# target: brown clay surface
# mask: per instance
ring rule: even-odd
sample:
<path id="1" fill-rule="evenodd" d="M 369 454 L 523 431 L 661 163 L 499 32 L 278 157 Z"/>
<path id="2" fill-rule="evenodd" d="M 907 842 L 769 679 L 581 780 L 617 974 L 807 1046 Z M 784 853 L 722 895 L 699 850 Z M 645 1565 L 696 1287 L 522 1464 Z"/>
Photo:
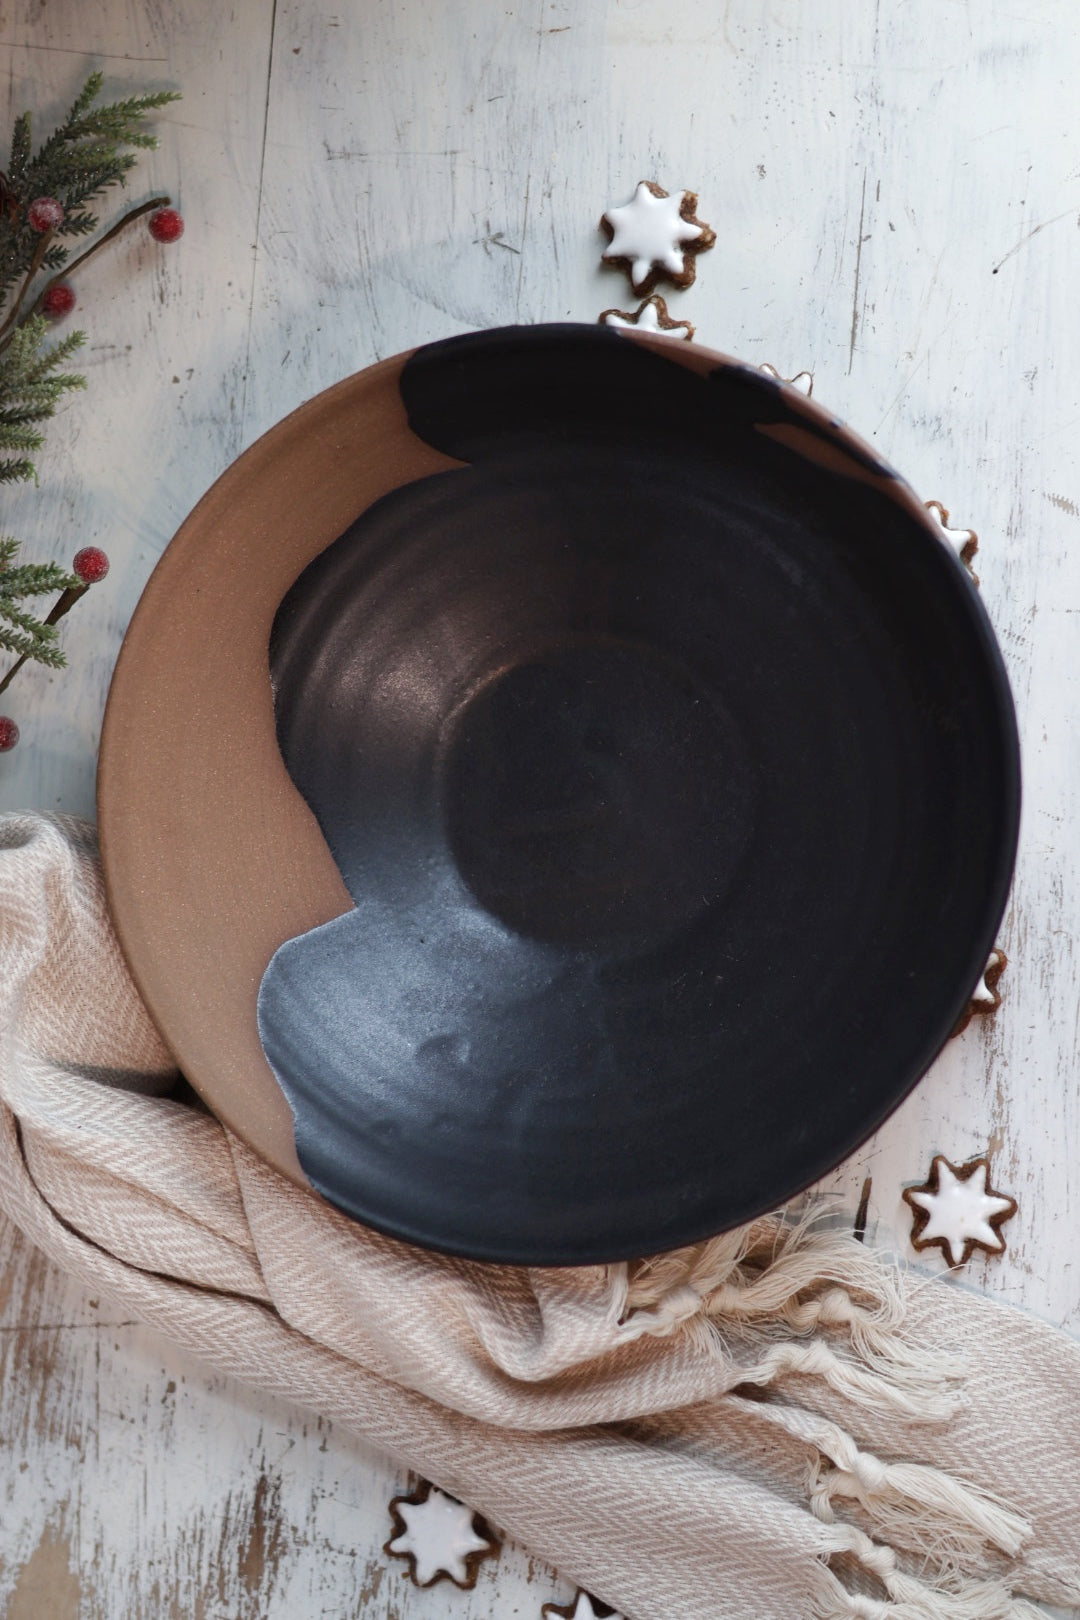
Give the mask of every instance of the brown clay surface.
<path id="1" fill-rule="evenodd" d="M 408 428 L 397 385 L 403 355 L 375 366 L 308 402 L 253 445 L 208 492 L 175 536 L 149 581 L 120 653 L 105 718 L 98 771 L 99 819 L 108 895 L 123 949 L 146 1002 L 186 1075 L 219 1117 L 270 1163 L 301 1183 L 290 1110 L 262 1053 L 256 1022 L 256 995 L 265 966 L 279 943 L 349 910 L 351 901 L 313 817 L 285 771 L 276 743 L 267 650 L 274 613 L 296 576 L 372 502 L 402 482 L 458 465 L 418 440 Z"/>

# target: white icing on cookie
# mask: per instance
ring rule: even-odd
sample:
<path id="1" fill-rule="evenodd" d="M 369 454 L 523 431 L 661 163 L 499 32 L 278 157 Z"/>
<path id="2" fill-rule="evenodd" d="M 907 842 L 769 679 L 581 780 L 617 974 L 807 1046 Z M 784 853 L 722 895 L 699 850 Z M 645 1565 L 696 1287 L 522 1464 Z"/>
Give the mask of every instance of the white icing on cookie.
<path id="1" fill-rule="evenodd" d="M 570 1616 L 570 1620 L 599 1620 L 589 1595 L 584 1590 L 579 1590 L 575 1604 Z M 607 1620 L 623 1620 L 622 1616 L 613 1613 Z M 545 1614 L 552 1612 L 550 1606 L 544 1605 Z M 564 1611 L 556 1611 L 560 1613 Z"/>
<path id="2" fill-rule="evenodd" d="M 996 1254 L 1005 1251 L 1004 1239 L 991 1223 L 994 1217 L 1006 1218 L 1015 1212 L 1015 1200 L 988 1191 L 988 1168 L 985 1161 L 978 1162 L 968 1177 L 958 1176 L 942 1157 L 934 1160 L 937 1191 L 931 1187 L 907 1190 L 905 1198 L 928 1214 L 928 1220 L 917 1236 L 918 1247 L 924 1247 L 938 1241 L 942 1243 L 952 1266 L 963 1263 L 967 1244 L 974 1244 Z"/>
<path id="3" fill-rule="evenodd" d="M 673 322 L 669 320 L 667 326 L 660 323 L 667 315 L 666 303 L 655 293 L 632 313 L 615 310 L 604 311 L 600 317 L 600 323 L 615 328 L 632 328 L 642 331 L 679 338 L 688 341 L 692 339 L 693 329 L 689 322 Z"/>
<path id="4" fill-rule="evenodd" d="M 683 275 L 685 260 L 680 244 L 698 240 L 703 234 L 703 227 L 683 219 L 679 211 L 687 192 L 681 191 L 668 196 L 656 196 L 645 181 L 638 184 L 631 203 L 608 210 L 603 217 L 612 228 L 613 235 L 603 257 L 625 259 L 631 262 L 631 283 L 636 289 L 644 283 L 654 268 L 662 268 L 675 277 Z"/>
<path id="5" fill-rule="evenodd" d="M 492 1543 L 473 1529 L 474 1514 L 471 1509 L 432 1487 L 426 1499 L 417 1503 L 397 1498 L 394 1506 L 406 1526 L 405 1530 L 387 1545 L 387 1550 L 395 1555 L 413 1558 L 416 1583 L 425 1587 L 442 1572 L 459 1584 L 465 1584 L 469 1579 L 468 1559 L 470 1554 L 491 1550 Z"/>
<path id="6" fill-rule="evenodd" d="M 939 501 L 929 501 L 925 503 L 927 510 L 936 521 L 944 538 L 961 560 L 968 563 L 978 547 L 977 534 L 972 529 L 949 527 L 949 512 Z"/>
<path id="7" fill-rule="evenodd" d="M 812 395 L 813 389 L 813 373 L 808 370 L 803 370 L 791 377 L 783 377 L 775 367 L 768 363 L 764 363 L 759 366 L 759 370 L 776 380 L 784 383 L 795 388 L 808 397 Z"/>

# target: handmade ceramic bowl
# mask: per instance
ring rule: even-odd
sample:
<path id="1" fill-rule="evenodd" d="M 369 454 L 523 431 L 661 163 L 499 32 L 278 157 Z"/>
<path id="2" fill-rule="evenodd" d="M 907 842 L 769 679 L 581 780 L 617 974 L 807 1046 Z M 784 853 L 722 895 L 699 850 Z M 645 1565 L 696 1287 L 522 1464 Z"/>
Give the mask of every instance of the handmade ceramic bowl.
<path id="1" fill-rule="evenodd" d="M 382 363 L 317 397 L 259 441 L 213 486 L 166 551 L 135 614 L 118 663 L 102 742 L 99 797 L 106 879 L 119 934 L 141 991 L 186 1074 L 221 1118 L 272 1165 L 382 1232 L 478 1259 L 538 1263 L 606 1261 L 686 1243 L 745 1221 L 816 1180 L 867 1137 L 921 1077 L 965 1007 L 995 938 L 1014 862 L 1019 797 L 1015 719 L 997 644 L 971 579 L 911 490 L 859 440 L 795 390 L 694 345 L 583 326 L 476 333 Z"/>

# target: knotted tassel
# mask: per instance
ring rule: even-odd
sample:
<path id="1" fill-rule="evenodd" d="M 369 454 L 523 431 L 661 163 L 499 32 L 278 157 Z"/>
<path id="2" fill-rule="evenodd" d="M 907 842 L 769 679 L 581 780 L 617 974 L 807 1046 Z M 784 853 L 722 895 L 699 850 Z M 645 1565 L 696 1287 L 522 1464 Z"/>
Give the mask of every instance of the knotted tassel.
<path id="1" fill-rule="evenodd" d="M 814 1620 L 1045 1620 L 1044 1612 L 1013 1594 L 1003 1582 L 987 1578 L 969 1579 L 954 1573 L 931 1583 L 904 1573 L 893 1550 L 879 1545 L 852 1526 L 835 1526 L 825 1560 L 847 1556 L 884 1589 L 885 1599 L 848 1591 L 825 1562 L 810 1594 Z"/>
<path id="2" fill-rule="evenodd" d="M 757 1421 L 769 1423 L 810 1447 L 813 1454 L 806 1479 L 811 1510 L 825 1523 L 836 1523 L 836 1503 L 856 1500 L 868 1516 L 877 1535 L 913 1549 L 947 1569 L 962 1561 L 982 1561 L 988 1546 L 1015 1558 L 1030 1533 L 1030 1525 L 992 1492 L 928 1466 L 904 1462 L 888 1463 L 865 1451 L 837 1424 L 796 1406 L 776 1402 L 760 1403 L 729 1395 L 726 1403 L 752 1413 Z"/>
<path id="3" fill-rule="evenodd" d="M 898 1412 L 917 1421 L 942 1422 L 956 1410 L 959 1363 L 953 1356 L 913 1347 L 899 1335 L 905 1309 L 897 1275 L 849 1234 L 821 1228 L 828 1206 L 815 1206 L 794 1222 L 778 1216 L 755 1222 L 752 1227 L 644 1263 L 632 1272 L 627 1266 L 609 1268 L 610 1304 L 617 1342 L 626 1343 L 643 1336 L 684 1336 L 700 1350 L 732 1365 L 732 1386 L 738 1383 L 768 1385 L 790 1374 L 819 1379 L 870 1409 Z"/>

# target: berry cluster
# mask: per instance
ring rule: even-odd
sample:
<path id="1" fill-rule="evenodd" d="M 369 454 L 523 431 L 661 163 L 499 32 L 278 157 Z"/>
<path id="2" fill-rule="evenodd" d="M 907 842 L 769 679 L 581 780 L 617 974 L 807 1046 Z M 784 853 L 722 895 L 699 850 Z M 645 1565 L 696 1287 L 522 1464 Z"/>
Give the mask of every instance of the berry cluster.
<path id="1" fill-rule="evenodd" d="M 61 319 L 71 313 L 77 302 L 76 295 L 70 283 L 54 278 L 40 295 L 37 306 L 41 313 L 53 320 Z M 148 216 L 147 224 L 150 235 L 160 244 L 174 244 L 183 234 L 186 225 L 180 212 L 172 206 L 155 206 Z M 54 197 L 40 197 L 31 202 L 27 210 L 26 219 L 32 229 L 44 235 L 50 235 L 64 222 L 65 214 L 62 204 Z"/>

